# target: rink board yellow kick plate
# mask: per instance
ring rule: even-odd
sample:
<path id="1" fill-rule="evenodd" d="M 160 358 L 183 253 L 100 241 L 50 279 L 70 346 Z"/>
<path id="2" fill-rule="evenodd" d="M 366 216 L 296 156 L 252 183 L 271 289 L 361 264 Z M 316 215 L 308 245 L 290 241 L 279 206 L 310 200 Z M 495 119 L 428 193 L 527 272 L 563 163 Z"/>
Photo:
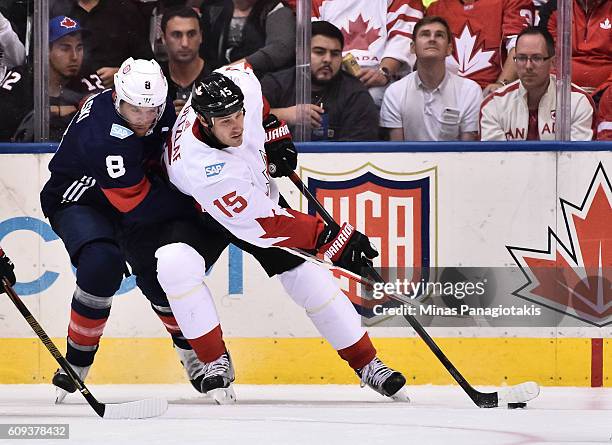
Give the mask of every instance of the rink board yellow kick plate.
<path id="1" fill-rule="evenodd" d="M 542 385 L 557 386 L 601 386 L 612 387 L 612 339 L 565 338 L 437 338 L 436 342 L 470 382 L 475 385 L 514 384 L 532 379 Z M 326 342 L 315 338 L 227 338 L 226 343 L 233 357 L 238 383 L 251 384 L 352 384 L 357 382 L 355 375 Z M 104 338 L 87 382 L 100 384 L 177 383 L 186 379 L 168 338 Z M 455 383 L 448 373 L 419 338 L 373 338 L 379 357 L 392 367 L 402 371 L 410 384 L 428 384 L 444 385 Z M 2 362 L 0 369 L 0 384 L 28 383 L 48 383 L 57 365 L 38 338 L 0 338 L 0 355 Z M 65 347 L 65 339 L 54 339 L 62 351 Z"/>

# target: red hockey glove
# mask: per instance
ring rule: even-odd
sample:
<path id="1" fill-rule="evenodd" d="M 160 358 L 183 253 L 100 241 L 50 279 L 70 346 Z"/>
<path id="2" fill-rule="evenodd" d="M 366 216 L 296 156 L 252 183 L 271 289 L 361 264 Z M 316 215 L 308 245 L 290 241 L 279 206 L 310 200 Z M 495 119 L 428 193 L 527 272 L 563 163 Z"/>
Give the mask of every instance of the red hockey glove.
<path id="1" fill-rule="evenodd" d="M 350 224 L 344 223 L 340 229 L 340 231 L 327 225 L 319 237 L 317 245 L 317 250 L 332 261 L 335 265 L 349 270 L 360 275 L 367 276 L 363 271 L 364 267 L 372 265 L 372 259 L 377 257 L 378 253 L 371 244 L 368 237 L 360 232 L 356 231 Z"/>
<path id="2" fill-rule="evenodd" d="M 6 278 L 11 286 L 15 285 L 16 279 L 14 272 L 14 266 L 10 259 L 6 255 L 0 247 L 0 280 Z M 4 286 L 0 284 L 0 294 L 4 293 Z"/>
<path id="3" fill-rule="evenodd" d="M 290 175 L 297 165 L 297 150 L 293 143 L 290 132 L 285 121 L 279 121 L 277 117 L 270 113 L 263 123 L 264 128 L 266 132 L 265 146 L 268 162 L 268 169 L 271 176 L 275 178 Z"/>

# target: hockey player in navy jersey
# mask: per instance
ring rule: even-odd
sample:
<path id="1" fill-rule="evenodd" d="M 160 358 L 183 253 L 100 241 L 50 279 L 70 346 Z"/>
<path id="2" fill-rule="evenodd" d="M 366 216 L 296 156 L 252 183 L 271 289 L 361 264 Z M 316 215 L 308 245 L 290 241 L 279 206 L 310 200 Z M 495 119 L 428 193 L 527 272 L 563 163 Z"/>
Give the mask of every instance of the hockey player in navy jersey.
<path id="1" fill-rule="evenodd" d="M 201 365 L 178 327 L 163 291 L 157 282 L 154 257 L 160 225 L 171 219 L 183 217 L 194 212 L 192 200 L 170 188 L 154 166 L 159 167 L 163 140 L 176 119 L 172 103 L 167 98 L 167 82 L 157 62 L 129 58 L 121 66 L 114 79 L 115 89 L 105 91 L 88 99 L 72 120 L 49 166 L 52 175 L 41 192 L 41 205 L 54 230 L 61 238 L 76 269 L 76 289 L 72 298 L 66 358 L 84 380 L 93 361 L 111 308 L 112 297 L 120 287 L 127 260 L 140 288 L 172 337 L 175 347 L 190 379 L 195 382 Z M 54 374 L 53 383 L 58 387 L 56 403 L 60 403 L 68 392 L 74 392 L 75 388 L 61 369 Z"/>
<path id="2" fill-rule="evenodd" d="M 297 155 L 287 126 L 270 115 L 262 126 L 263 104 L 260 84 L 250 68 L 242 64 L 219 69 L 196 84 L 192 95 L 179 115 L 167 143 L 165 162 L 170 180 L 180 191 L 195 198 L 204 211 L 196 225 L 178 221 L 169 224 L 160 249 L 156 252 L 159 282 L 165 291 L 178 324 L 205 366 L 201 389 L 221 404 L 235 400 L 233 389 L 234 371 L 230 355 L 224 343 L 220 322 L 211 294 L 206 284 L 205 274 L 230 242 L 254 256 L 269 276 L 277 276 L 288 294 L 306 313 L 320 333 L 359 376 L 363 384 L 386 396 L 406 401 L 403 375 L 387 366 L 376 357 L 376 351 L 367 333 L 361 325 L 359 315 L 327 270 L 276 247 L 292 247 L 324 253 L 337 264 L 359 274 L 365 263 L 377 256 L 367 237 L 345 223 L 340 230 L 325 225 L 320 219 L 287 208 L 269 171 L 268 162 L 276 166 L 272 177 L 287 176 L 296 165 Z"/>

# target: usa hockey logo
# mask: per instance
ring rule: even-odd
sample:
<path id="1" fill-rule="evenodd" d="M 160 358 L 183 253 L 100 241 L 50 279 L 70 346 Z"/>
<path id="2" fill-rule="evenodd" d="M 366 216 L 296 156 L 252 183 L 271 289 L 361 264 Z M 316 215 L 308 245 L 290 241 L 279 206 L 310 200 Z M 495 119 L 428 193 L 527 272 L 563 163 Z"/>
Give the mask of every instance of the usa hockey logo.
<path id="1" fill-rule="evenodd" d="M 548 227 L 547 248 L 542 250 L 524 247 L 507 246 L 510 253 L 521 269 L 527 281 L 514 295 L 599 327 L 612 324 L 612 186 L 603 165 L 600 162 L 581 204 L 575 205 L 561 198 L 560 202 L 565 226 L 557 233 Z M 564 242 L 560 239 L 566 235 L 570 242 Z"/>
<path id="2" fill-rule="evenodd" d="M 302 168 L 301 175 L 310 190 L 337 222 L 348 222 L 361 232 L 366 233 L 380 254 L 374 261 L 374 267 L 391 268 L 402 276 L 384 278 L 397 278 L 417 281 L 429 278 L 429 268 L 436 265 L 436 234 L 437 208 L 435 187 L 437 171 L 436 167 L 418 172 L 389 172 L 369 163 L 356 170 L 344 173 L 330 173 L 318 172 Z M 361 290 L 355 281 L 343 278 L 341 273 L 336 273 L 345 292 L 363 316 L 369 318 L 375 317 L 371 308 L 381 304 L 381 300 L 372 301 L 362 299 L 360 294 Z M 315 208 L 308 203 L 308 213 L 315 214 Z"/>
<path id="3" fill-rule="evenodd" d="M 220 174 L 225 164 L 225 162 L 221 162 L 223 163 L 212 164 L 214 165 L 209 165 L 205 167 L 205 171 L 206 177 L 212 177 L 216 176 Z"/>

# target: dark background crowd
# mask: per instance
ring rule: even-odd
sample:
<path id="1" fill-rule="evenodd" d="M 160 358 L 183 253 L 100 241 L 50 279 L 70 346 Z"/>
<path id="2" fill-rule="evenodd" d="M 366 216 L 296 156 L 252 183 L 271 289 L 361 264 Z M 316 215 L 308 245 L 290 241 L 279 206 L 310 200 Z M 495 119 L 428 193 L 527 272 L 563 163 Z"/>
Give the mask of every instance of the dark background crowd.
<path id="1" fill-rule="evenodd" d="M 312 0 L 311 79 L 311 104 L 295 105 L 296 0 L 49 0 L 49 56 L 48 77 L 50 140 L 58 141 L 85 97 L 113 86 L 113 77 L 125 58 L 157 59 L 165 72 L 177 114 L 183 106 L 197 78 L 227 64 L 246 62 L 252 66 L 273 113 L 293 127 L 303 120 L 311 126 L 310 140 L 352 141 L 525 140 L 554 140 L 557 0 L 436 0 L 426 5 L 420 0 Z M 573 140 L 612 140 L 612 0 L 573 0 L 571 124 Z M 33 142 L 33 0 L 0 0 L 0 142 Z"/>

